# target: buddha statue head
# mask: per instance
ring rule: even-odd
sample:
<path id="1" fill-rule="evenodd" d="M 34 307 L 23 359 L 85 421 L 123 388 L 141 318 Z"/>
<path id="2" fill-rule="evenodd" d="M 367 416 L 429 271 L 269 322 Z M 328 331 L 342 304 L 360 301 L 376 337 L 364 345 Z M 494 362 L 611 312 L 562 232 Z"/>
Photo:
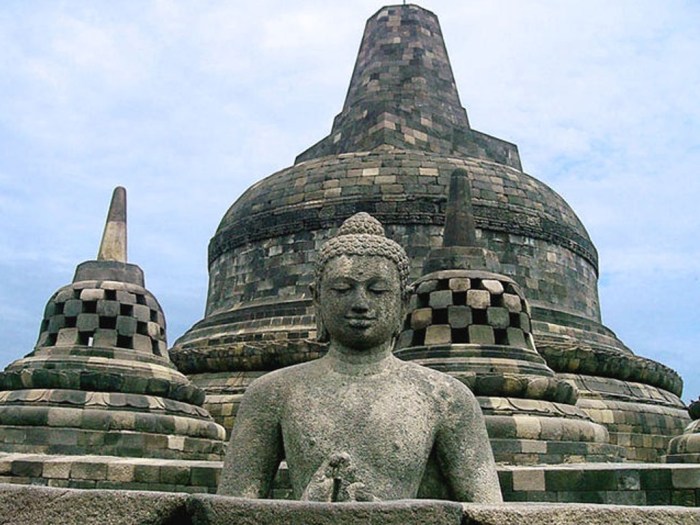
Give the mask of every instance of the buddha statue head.
<path id="1" fill-rule="evenodd" d="M 316 266 L 315 281 L 311 288 L 316 309 L 317 337 L 322 342 L 335 341 L 350 349 L 361 350 L 374 347 L 393 339 L 399 332 L 410 290 L 408 283 L 409 273 L 409 261 L 403 247 L 386 237 L 381 223 L 367 213 L 362 212 L 354 215 L 343 223 L 336 234 L 321 247 Z"/>

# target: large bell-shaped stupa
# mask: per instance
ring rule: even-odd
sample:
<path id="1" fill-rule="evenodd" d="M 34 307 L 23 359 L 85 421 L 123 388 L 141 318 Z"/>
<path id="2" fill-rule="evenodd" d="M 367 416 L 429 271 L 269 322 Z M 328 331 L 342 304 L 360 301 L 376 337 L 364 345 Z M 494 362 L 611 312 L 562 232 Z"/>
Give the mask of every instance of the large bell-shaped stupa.
<path id="1" fill-rule="evenodd" d="M 466 170 L 470 182 L 475 223 L 481 245 L 500 259 L 500 274 L 513 281 L 531 306 L 532 332 L 537 350 L 554 373 L 579 389 L 577 407 L 609 430 L 611 444 L 625 446 L 627 459 L 655 461 L 664 453 L 670 438 L 681 433 L 689 418 L 679 397 L 683 383 L 675 372 L 660 364 L 634 355 L 601 321 L 598 288 L 598 254 L 582 223 L 563 198 L 546 185 L 522 171 L 517 146 L 472 129 L 460 100 L 436 15 L 414 4 L 383 7 L 368 21 L 343 109 L 334 121 L 330 135 L 299 155 L 293 165 L 251 186 L 226 213 L 209 245 L 209 290 L 205 316 L 174 344 L 170 354 L 180 370 L 207 392 L 206 406 L 217 421 L 230 429 L 241 394 L 252 379 L 280 367 L 318 357 L 324 350 L 315 340 L 315 326 L 309 290 L 316 250 L 349 215 L 367 211 L 384 223 L 387 235 L 405 247 L 412 260 L 412 276 L 417 280 L 430 249 L 441 247 L 450 175 L 456 169 Z"/>

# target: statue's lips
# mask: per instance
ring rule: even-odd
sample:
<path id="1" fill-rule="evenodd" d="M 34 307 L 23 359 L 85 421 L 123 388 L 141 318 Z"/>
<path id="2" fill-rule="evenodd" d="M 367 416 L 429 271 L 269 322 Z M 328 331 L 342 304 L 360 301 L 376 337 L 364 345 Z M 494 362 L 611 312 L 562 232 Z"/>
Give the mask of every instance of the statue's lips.
<path id="1" fill-rule="evenodd" d="M 362 317 L 361 318 L 355 317 L 346 318 L 347 322 L 351 327 L 356 328 L 368 328 L 374 324 L 376 318 L 372 318 Z"/>

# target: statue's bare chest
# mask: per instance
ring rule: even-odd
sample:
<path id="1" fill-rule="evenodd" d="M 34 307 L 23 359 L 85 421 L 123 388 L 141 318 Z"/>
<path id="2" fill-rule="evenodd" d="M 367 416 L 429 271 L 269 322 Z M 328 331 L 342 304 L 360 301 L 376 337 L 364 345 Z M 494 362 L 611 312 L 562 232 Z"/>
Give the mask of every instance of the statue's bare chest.
<path id="1" fill-rule="evenodd" d="M 420 475 L 432 447 L 434 438 L 436 411 L 429 397 L 417 390 L 392 381 L 358 380 L 336 380 L 329 378 L 311 387 L 302 384 L 287 396 L 281 423 L 286 456 L 289 464 L 305 477 L 311 474 L 332 454 L 345 453 L 351 457 L 358 469 L 376 472 L 393 472 L 392 477 L 403 472 L 408 476 Z"/>

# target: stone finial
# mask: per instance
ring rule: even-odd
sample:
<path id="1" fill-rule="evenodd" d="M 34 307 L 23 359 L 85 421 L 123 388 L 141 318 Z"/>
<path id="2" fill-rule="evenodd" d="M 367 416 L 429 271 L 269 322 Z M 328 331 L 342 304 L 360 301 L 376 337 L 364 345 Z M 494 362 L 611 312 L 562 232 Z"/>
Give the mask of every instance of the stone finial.
<path id="1" fill-rule="evenodd" d="M 111 261 L 127 263 L 127 236 L 126 213 L 126 189 L 118 185 L 114 190 L 97 258 L 98 261 Z"/>
<path id="2" fill-rule="evenodd" d="M 478 245 L 473 211 L 472 207 L 470 186 L 467 172 L 463 169 L 455 169 L 451 175 L 445 219 L 445 227 L 443 237 L 443 247 L 432 250 L 424 262 L 423 274 L 446 270 L 481 270 L 499 273 L 500 269 L 500 263 L 495 253 Z"/>
<path id="3" fill-rule="evenodd" d="M 463 169 L 455 169 L 451 176 L 445 222 L 445 226 L 443 238 L 443 247 L 462 246 L 466 247 L 477 246 L 476 232 L 471 199 L 471 191 L 467 172 Z"/>
<path id="4" fill-rule="evenodd" d="M 96 260 L 85 261 L 77 266 L 73 282 L 88 280 L 106 280 L 130 283 L 145 287 L 143 271 L 136 265 L 127 262 L 127 234 L 126 211 L 126 190 L 122 187 L 116 187 L 113 193 L 98 254 Z"/>

